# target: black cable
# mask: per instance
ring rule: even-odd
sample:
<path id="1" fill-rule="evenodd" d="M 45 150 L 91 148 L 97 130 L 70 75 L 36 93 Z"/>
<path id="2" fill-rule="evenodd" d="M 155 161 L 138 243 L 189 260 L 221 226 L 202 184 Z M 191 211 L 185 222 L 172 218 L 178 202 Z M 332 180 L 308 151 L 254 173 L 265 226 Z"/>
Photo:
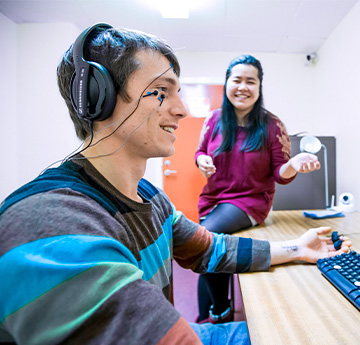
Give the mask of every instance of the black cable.
<path id="1" fill-rule="evenodd" d="M 71 160 L 74 156 L 79 154 L 84 151 L 88 148 L 90 147 L 94 137 L 93 126 L 93 122 L 89 120 L 86 121 L 88 122 L 90 129 L 91 135 L 90 140 L 87 146 L 86 146 L 78 152 L 72 153 L 63 159 L 62 163 L 64 163 L 66 161 Z"/>

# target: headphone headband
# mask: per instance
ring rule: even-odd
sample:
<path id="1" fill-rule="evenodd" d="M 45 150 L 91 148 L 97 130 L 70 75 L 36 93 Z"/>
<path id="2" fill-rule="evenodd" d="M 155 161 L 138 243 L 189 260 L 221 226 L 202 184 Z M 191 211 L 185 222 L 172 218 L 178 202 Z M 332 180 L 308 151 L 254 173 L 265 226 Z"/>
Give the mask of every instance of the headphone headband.
<path id="1" fill-rule="evenodd" d="M 92 26 L 83 31 L 78 37 L 75 42 L 73 46 L 73 56 L 75 65 L 82 61 L 87 62 L 83 57 L 83 53 L 85 42 L 87 38 L 90 34 L 93 34 L 95 30 L 99 29 L 103 29 L 104 30 L 114 28 L 110 25 L 105 23 L 100 23 Z"/>
<path id="2" fill-rule="evenodd" d="M 100 30 L 104 31 L 113 27 L 105 23 L 100 23 L 92 26 L 82 32 L 76 40 L 73 46 L 73 56 L 75 71 L 72 77 L 70 94 L 74 108 L 77 112 L 78 118 L 90 121 L 103 121 L 111 115 L 115 107 L 116 101 L 116 94 L 114 85 L 111 77 L 108 71 L 99 63 L 85 60 L 83 55 L 86 41 L 90 36 Z"/>

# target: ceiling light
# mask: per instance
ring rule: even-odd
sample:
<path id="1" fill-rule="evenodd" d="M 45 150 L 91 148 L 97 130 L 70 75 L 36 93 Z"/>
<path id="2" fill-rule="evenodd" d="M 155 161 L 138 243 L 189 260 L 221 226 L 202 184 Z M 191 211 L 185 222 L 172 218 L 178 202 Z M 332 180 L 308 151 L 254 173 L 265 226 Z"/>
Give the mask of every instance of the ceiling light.
<path id="1" fill-rule="evenodd" d="M 188 19 L 189 17 L 189 1 L 187 0 L 157 0 L 157 4 L 163 18 L 169 18 Z"/>

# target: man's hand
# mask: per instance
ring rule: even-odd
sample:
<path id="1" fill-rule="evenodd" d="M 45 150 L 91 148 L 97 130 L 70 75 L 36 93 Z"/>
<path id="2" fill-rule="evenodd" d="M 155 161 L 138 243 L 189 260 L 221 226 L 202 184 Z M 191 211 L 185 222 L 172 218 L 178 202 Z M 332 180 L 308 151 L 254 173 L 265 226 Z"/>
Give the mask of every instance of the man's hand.
<path id="1" fill-rule="evenodd" d="M 340 250 L 336 250 L 333 243 L 331 238 L 327 237 L 323 238 L 319 236 L 324 235 L 330 233 L 331 229 L 330 227 L 320 227 L 318 228 L 314 228 L 309 230 L 300 237 L 299 239 L 302 255 L 302 260 L 312 263 L 316 263 L 317 260 L 321 258 L 332 257 L 343 253 L 348 252 L 352 244 L 346 236 L 341 236 L 340 239 L 343 240 Z"/>
<path id="2" fill-rule="evenodd" d="M 331 227 L 321 227 L 310 229 L 297 239 L 281 242 L 270 242 L 271 254 L 271 265 L 279 264 L 297 260 L 305 261 L 311 263 L 316 263 L 317 259 L 335 256 L 347 252 L 350 248 L 352 244 L 346 236 L 340 236 L 343 241 L 340 250 L 335 250 L 331 237 L 320 237 L 331 232 Z"/>

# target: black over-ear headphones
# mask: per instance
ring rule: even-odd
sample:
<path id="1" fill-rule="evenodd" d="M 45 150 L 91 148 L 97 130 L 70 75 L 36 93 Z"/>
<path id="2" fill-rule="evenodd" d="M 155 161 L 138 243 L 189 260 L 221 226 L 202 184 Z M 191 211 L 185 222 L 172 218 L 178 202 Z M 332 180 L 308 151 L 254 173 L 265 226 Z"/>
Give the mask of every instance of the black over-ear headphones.
<path id="1" fill-rule="evenodd" d="M 76 111 L 79 118 L 92 122 L 95 121 L 102 121 L 106 119 L 112 114 L 116 104 L 116 93 L 113 81 L 109 73 L 104 66 L 96 62 L 90 61 L 86 61 L 83 56 L 85 41 L 93 35 L 98 34 L 99 30 L 104 30 L 112 28 L 110 24 L 100 23 L 94 25 L 82 32 L 76 40 L 73 46 L 73 55 L 75 70 L 71 80 L 70 88 L 70 94 L 73 106 Z"/>

